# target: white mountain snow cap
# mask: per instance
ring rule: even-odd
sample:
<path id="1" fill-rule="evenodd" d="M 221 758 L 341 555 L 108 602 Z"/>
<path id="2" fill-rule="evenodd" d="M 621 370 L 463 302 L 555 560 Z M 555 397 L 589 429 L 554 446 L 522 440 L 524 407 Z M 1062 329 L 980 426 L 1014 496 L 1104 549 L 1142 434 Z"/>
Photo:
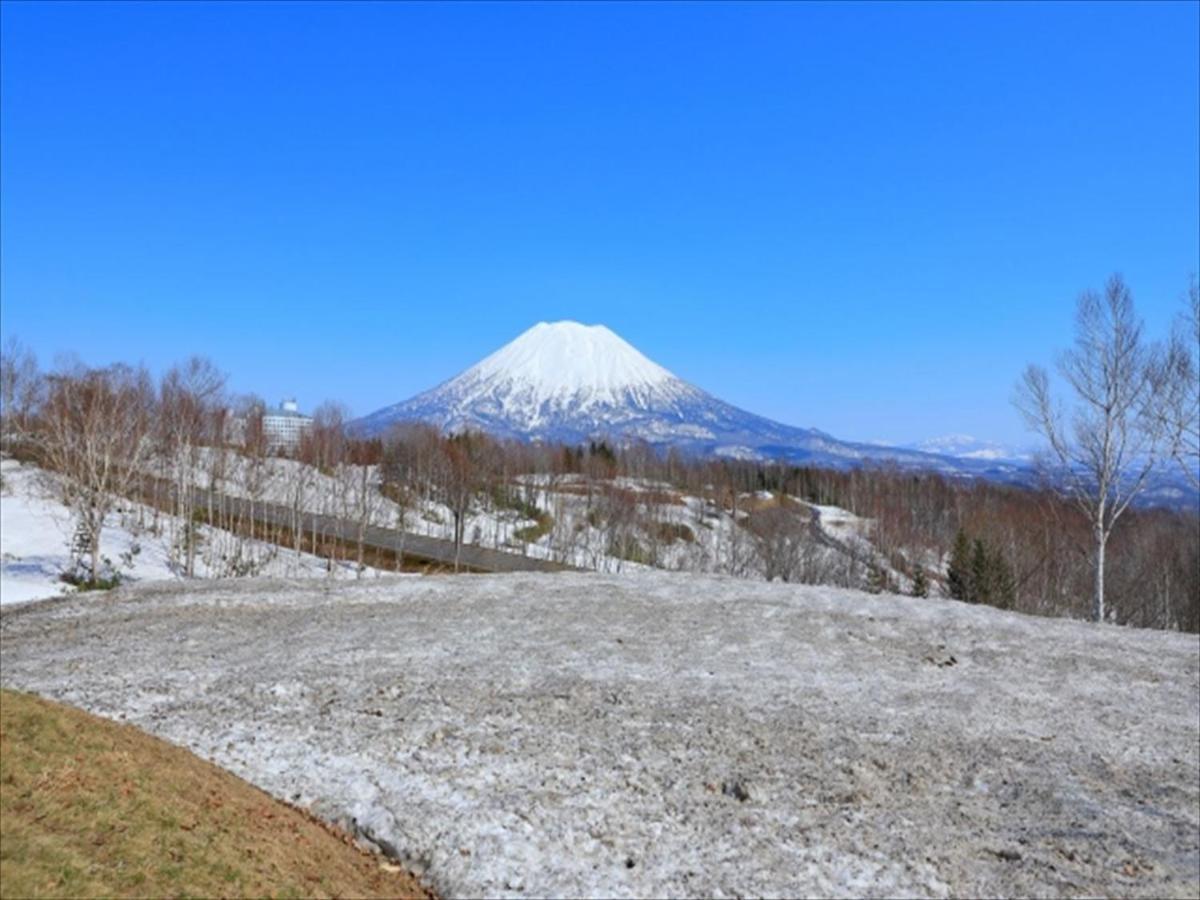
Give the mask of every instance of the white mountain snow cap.
<path id="1" fill-rule="evenodd" d="M 572 396 L 581 394 L 596 397 L 615 397 L 632 389 L 651 388 L 677 379 L 671 372 L 653 362 L 604 325 L 585 325 L 572 321 L 540 322 L 463 374 L 460 379 L 494 384 L 502 382 L 511 388 L 545 398 Z"/>

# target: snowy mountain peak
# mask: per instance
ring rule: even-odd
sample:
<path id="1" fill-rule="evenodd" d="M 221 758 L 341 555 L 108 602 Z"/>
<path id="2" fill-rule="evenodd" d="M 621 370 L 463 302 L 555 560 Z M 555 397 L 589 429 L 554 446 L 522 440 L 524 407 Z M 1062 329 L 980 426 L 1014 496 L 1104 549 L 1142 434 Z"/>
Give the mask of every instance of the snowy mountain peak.
<path id="1" fill-rule="evenodd" d="M 586 325 L 572 321 L 540 322 L 454 380 L 484 386 L 512 385 L 518 392 L 531 394 L 537 403 L 578 397 L 585 400 L 616 402 L 629 390 L 650 389 L 676 379 L 669 371 L 654 363 L 604 325 Z"/>
<path id="2" fill-rule="evenodd" d="M 635 432 L 644 438 L 693 437 L 706 430 L 691 423 L 697 407 L 720 403 L 657 365 L 604 325 L 585 325 L 572 321 L 538 323 L 492 354 L 450 380 L 407 401 L 375 412 L 357 424 L 366 433 L 379 433 L 395 422 L 420 420 L 433 423 L 446 430 L 477 429 L 515 437 L 576 440 L 593 435 Z"/>
<path id="3" fill-rule="evenodd" d="M 877 447 L 840 441 L 822 432 L 775 422 L 725 403 L 653 362 L 607 327 L 561 321 L 538 323 L 495 352 L 446 382 L 404 401 L 376 411 L 353 424 L 360 434 L 381 435 L 399 423 L 426 422 L 446 431 L 477 430 L 512 439 L 575 443 L 597 438 L 643 442 L 659 447 L 670 446 L 692 453 L 739 459 L 783 459 L 810 464 L 853 465 L 872 459 L 886 459 L 915 467 L 957 471 L 963 466 L 948 458 L 892 447 Z"/>

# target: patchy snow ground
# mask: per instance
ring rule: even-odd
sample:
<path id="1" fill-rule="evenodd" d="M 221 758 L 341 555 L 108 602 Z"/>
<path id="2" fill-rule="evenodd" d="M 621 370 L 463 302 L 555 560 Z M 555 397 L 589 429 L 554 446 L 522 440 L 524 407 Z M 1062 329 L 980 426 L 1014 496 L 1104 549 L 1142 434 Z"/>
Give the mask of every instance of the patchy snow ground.
<path id="1" fill-rule="evenodd" d="M 671 570 L 763 577 L 764 566 L 744 525 L 746 509 L 739 511 L 737 522 L 729 511 L 715 506 L 710 499 L 680 493 L 668 483 L 622 477 L 590 484 L 579 475 L 554 476 L 526 474 L 514 477 L 510 489 L 551 517 L 548 530 L 519 510 L 499 508 L 485 501 L 475 505 L 465 518 L 465 543 L 604 572 L 619 573 L 655 567 Z M 381 527 L 396 527 L 430 537 L 452 540 L 454 517 L 449 507 L 433 500 L 419 500 L 405 510 L 379 493 L 379 469 L 369 466 L 364 481 L 361 467 L 346 464 L 330 475 L 291 459 L 277 458 L 262 460 L 256 478 L 245 477 L 253 462 L 227 451 L 218 466 L 211 450 L 201 450 L 202 469 L 224 471 L 224 477 L 211 476 L 218 490 L 234 496 L 247 496 L 246 483 L 257 484 L 256 498 L 321 514 L 355 518 L 359 513 L 343 509 L 344 498 L 356 498 L 363 482 L 370 486 L 368 521 Z M 854 550 L 854 561 L 824 547 L 814 552 L 840 584 L 866 585 L 870 561 L 887 568 L 887 562 L 870 543 L 872 522 L 833 506 L 818 507 L 818 525 L 833 541 Z M 606 499 L 614 486 L 637 497 L 639 525 L 632 525 L 625 534 L 640 550 L 635 556 L 655 565 L 644 564 L 612 553 L 614 531 L 609 527 Z M 743 496 L 764 505 L 775 501 L 775 495 L 766 490 Z M 897 573 L 892 573 L 900 585 L 906 580 Z M 651 522 L 669 529 L 643 527 Z"/>
<path id="2" fill-rule="evenodd" d="M 70 549 L 74 527 L 69 509 L 54 497 L 42 469 L 10 459 L 0 460 L 3 488 L 0 494 L 0 605 L 19 603 L 74 592 L 74 588 L 60 580 L 72 568 Z M 120 513 L 111 514 L 102 532 L 101 550 L 124 580 L 137 581 L 183 578 L 171 557 L 171 526 L 176 520 L 133 503 L 125 503 Z M 213 577 L 221 572 L 220 558 L 236 551 L 262 574 L 291 577 L 354 577 L 354 565 L 339 562 L 330 572 L 325 560 L 310 554 L 294 552 L 265 542 L 245 540 L 223 530 L 203 525 L 199 530 L 203 550 L 198 554 L 195 571 L 199 577 Z M 366 569 L 365 576 L 379 574 L 375 569 Z M 157 522 L 157 530 L 146 525 L 152 520 Z"/>
<path id="3" fill-rule="evenodd" d="M 0 474 L 3 478 L 3 489 L 0 493 L 0 604 L 23 602 L 65 593 L 71 588 L 58 580 L 69 564 L 67 549 L 71 534 L 69 518 L 66 509 L 36 496 L 31 479 L 31 471 L 12 460 L 0 460 Z"/>
<path id="4" fill-rule="evenodd" d="M 822 527 L 830 535 L 843 541 L 860 541 L 869 546 L 869 536 L 874 523 L 872 519 L 865 519 L 839 507 L 807 503 L 807 507 L 816 511 Z"/>
<path id="5" fill-rule="evenodd" d="M 1 681 L 139 725 L 199 752 L 277 795 L 349 823 L 415 862 L 444 896 L 894 895 L 1196 896 L 1200 886 L 1200 644 L 1196 637 L 1028 617 L 953 602 L 654 572 L 621 577 L 593 574 L 466 576 L 343 583 L 267 580 L 135 585 L 101 597 L 53 600 L 0 611 Z"/>

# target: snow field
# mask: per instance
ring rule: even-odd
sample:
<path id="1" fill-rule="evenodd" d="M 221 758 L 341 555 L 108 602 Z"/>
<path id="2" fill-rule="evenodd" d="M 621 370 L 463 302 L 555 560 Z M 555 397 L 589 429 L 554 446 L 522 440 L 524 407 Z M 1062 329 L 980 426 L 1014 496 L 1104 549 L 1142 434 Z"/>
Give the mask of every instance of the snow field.
<path id="1" fill-rule="evenodd" d="M 71 598 L 2 611 L 3 682 L 133 722 L 202 753 L 279 796 L 345 823 L 417 864 L 444 896 L 1079 896 L 1195 896 L 1200 886 L 1200 646 L 1194 636 L 1027 617 L 953 602 L 655 572 L 616 576 L 584 574 L 443 577 L 336 584 L 269 580 L 133 586 L 93 601 Z"/>

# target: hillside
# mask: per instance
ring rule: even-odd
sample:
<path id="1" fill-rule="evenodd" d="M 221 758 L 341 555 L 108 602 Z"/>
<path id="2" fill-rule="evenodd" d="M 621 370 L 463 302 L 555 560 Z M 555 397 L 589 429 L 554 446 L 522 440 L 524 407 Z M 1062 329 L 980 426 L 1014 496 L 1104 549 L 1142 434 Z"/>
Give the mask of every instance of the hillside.
<path id="1" fill-rule="evenodd" d="M 0 891 L 5 897 L 230 896 L 429 897 L 428 893 L 401 868 L 355 847 L 342 835 L 186 751 L 132 728 L 24 694 L 4 690 L 0 698 Z"/>
<path id="2" fill-rule="evenodd" d="M 742 527 L 755 521 L 755 513 L 783 502 L 766 492 L 742 494 L 738 518 L 702 497 L 674 491 L 670 486 L 642 479 L 615 479 L 599 487 L 566 476 L 550 480 L 534 475 L 518 477 L 507 488 L 507 507 L 486 496 L 466 515 L 465 540 L 468 545 L 576 567 L 612 572 L 655 566 L 676 570 L 733 572 L 748 577 L 761 577 L 765 563 L 756 552 L 754 534 Z M 71 569 L 71 514 L 45 486 L 49 474 L 30 464 L 4 458 L 0 463 L 5 485 L 0 495 L 0 603 L 23 602 L 73 592 L 60 576 Z M 325 559 L 260 540 L 247 540 L 216 527 L 203 526 L 197 574 L 201 577 L 251 576 L 352 578 L 357 575 L 353 561 L 341 560 L 331 567 Z M 888 565 L 870 544 L 871 523 L 836 507 L 808 505 L 786 498 L 799 526 L 820 539 L 807 551 L 807 574 L 850 585 L 864 584 L 872 562 Z M 122 581 L 182 578 L 170 552 L 177 521 L 130 502 L 105 525 L 104 547 Z M 343 482 L 362 483 L 362 466 L 345 466 L 347 476 L 340 480 L 293 460 L 274 458 L 264 463 L 257 500 L 288 504 L 300 483 L 304 486 L 304 509 L 320 514 L 337 513 Z M 366 480 L 371 496 L 368 520 L 374 526 L 400 528 L 407 533 L 446 540 L 451 536 L 452 514 L 446 505 L 431 499 L 399 506 L 380 492 L 378 467 L 367 467 Z M 632 502 L 644 505 L 648 520 L 639 527 L 621 527 L 616 541 L 611 507 Z M 224 478 L 212 480 L 217 490 L 244 498 L 243 459 L 232 458 Z M 237 573 L 230 570 L 225 559 L 235 556 L 255 562 Z M 385 572 L 367 566 L 361 576 L 377 577 Z M 892 572 L 898 584 L 905 576 Z"/>
<path id="3" fill-rule="evenodd" d="M 59 500 L 55 477 L 34 465 L 3 457 L 0 468 L 0 604 L 20 603 L 74 592 L 74 588 L 62 579 L 76 568 L 71 551 L 74 522 L 69 509 Z M 110 562 L 108 571 L 123 581 L 171 580 L 184 578 L 172 548 L 182 531 L 180 520 L 137 503 L 126 502 L 104 524 L 102 547 Z M 196 529 L 200 548 L 196 565 L 197 577 L 229 577 L 248 574 L 322 578 L 355 576 L 354 566 L 343 561 L 331 566 L 326 560 L 308 553 L 297 553 L 266 541 L 249 539 L 203 524 Z M 363 575 L 375 575 L 377 571 L 367 568 Z"/>
<path id="4" fill-rule="evenodd" d="M 1195 896 L 1200 884 L 1200 646 L 1194 636 L 1036 618 L 948 601 L 652 572 L 620 577 L 584 574 L 385 579 L 338 585 L 266 580 L 133 586 L 99 598 L 59 600 L 0 610 L 4 686 L 34 691 L 145 727 L 409 859 L 445 895 L 474 895 Z"/>

